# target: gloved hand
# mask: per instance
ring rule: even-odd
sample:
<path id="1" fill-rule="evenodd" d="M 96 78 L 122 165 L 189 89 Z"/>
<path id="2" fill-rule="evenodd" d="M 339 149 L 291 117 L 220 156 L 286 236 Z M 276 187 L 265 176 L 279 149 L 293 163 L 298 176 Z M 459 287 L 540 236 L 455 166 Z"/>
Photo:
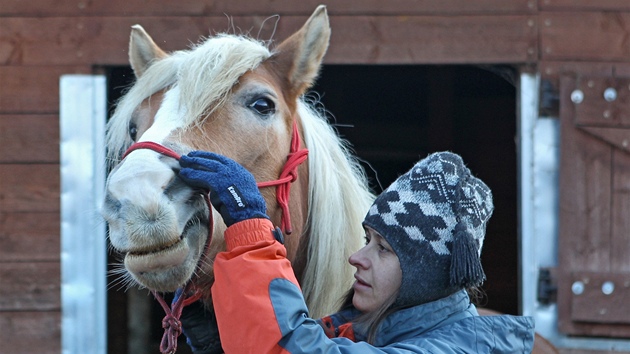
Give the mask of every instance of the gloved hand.
<path id="1" fill-rule="evenodd" d="M 181 169 L 178 174 L 182 180 L 193 187 L 199 188 L 210 191 L 210 200 L 212 204 L 220 213 L 227 226 L 243 220 L 254 218 L 269 218 L 266 214 L 266 203 L 259 191 L 254 178 L 252 174 L 235 161 L 224 156 L 210 152 L 198 151 L 193 151 L 186 155 L 181 156 L 180 161 Z"/>
<path id="2" fill-rule="evenodd" d="M 182 324 L 182 328 L 183 332 L 186 337 L 186 341 L 194 354 L 219 354 L 224 352 L 221 345 L 216 318 L 214 312 L 207 309 L 201 301 L 197 301 L 183 308 L 180 320 Z M 174 303 L 180 295 L 181 296 L 182 290 L 180 287 L 175 294 Z"/>

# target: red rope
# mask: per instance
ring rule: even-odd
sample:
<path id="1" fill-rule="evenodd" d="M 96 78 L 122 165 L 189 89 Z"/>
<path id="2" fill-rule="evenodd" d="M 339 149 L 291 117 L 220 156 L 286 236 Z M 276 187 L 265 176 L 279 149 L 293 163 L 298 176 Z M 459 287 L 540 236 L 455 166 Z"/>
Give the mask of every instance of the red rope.
<path id="1" fill-rule="evenodd" d="M 177 339 L 182 332 L 182 325 L 180 319 L 184 307 L 200 299 L 202 295 L 199 291 L 195 290 L 192 295 L 188 296 L 193 288 L 192 282 L 186 283 L 186 285 L 182 293 L 178 298 L 170 307 L 159 293 L 155 291 L 151 291 L 151 292 L 161 305 L 166 314 L 162 321 L 162 325 L 165 330 L 160 345 L 160 352 L 166 354 L 172 354 L 176 352 L 177 348 Z"/>
<path id="2" fill-rule="evenodd" d="M 149 141 L 145 141 L 136 143 L 130 146 L 124 154 L 122 159 L 126 158 L 131 152 L 140 149 L 149 149 L 159 153 L 163 155 L 171 157 L 179 161 L 181 155 L 170 149 L 158 143 L 153 142 Z"/>
<path id="3" fill-rule="evenodd" d="M 307 159 L 308 149 L 301 149 L 301 141 L 296 123 L 294 121 L 292 140 L 290 150 L 285 164 L 278 179 L 273 181 L 261 182 L 256 185 L 261 188 L 276 186 L 276 199 L 282 211 L 281 222 L 282 228 L 286 234 L 292 234 L 289 206 L 290 186 L 298 177 L 297 168 Z M 151 291 L 166 313 L 161 324 L 165 330 L 160 346 L 160 351 L 164 354 L 174 354 L 177 349 L 177 339 L 182 332 L 182 325 L 180 319 L 184 307 L 200 299 L 202 295 L 190 281 L 185 286 L 184 291 L 170 307 L 158 292 Z M 179 160 L 181 155 L 162 145 L 148 140 L 131 145 L 123 155 L 123 159 L 133 151 L 140 149 L 149 149 L 169 157 Z M 209 211 L 209 232 L 204 253 L 207 254 L 211 243 L 213 228 L 212 208 L 208 194 L 204 195 Z"/>
<path id="4" fill-rule="evenodd" d="M 288 202 L 289 204 L 290 189 L 291 183 L 298 179 L 297 168 L 307 159 L 308 149 L 301 149 L 301 141 L 296 123 L 294 121 L 293 130 L 293 135 L 290 150 L 285 164 L 278 179 L 273 181 L 261 182 L 257 184 L 259 188 L 273 186 L 277 186 L 276 191 L 276 198 L 278 203 L 282 210 L 281 226 L 287 236 L 292 233 L 292 227 Z"/>

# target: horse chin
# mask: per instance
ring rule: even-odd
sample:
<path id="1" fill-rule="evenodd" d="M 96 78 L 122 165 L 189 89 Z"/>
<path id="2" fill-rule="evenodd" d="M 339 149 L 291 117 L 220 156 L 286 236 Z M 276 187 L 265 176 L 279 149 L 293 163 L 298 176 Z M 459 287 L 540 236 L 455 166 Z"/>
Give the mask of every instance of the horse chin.
<path id="1" fill-rule="evenodd" d="M 203 247 L 207 237 L 207 229 L 199 226 L 196 230 L 189 230 L 186 235 L 176 241 L 172 244 L 159 250 L 141 253 L 128 252 L 124 258 L 124 263 L 125 267 L 134 280 L 142 286 L 155 291 L 164 292 L 172 292 L 181 287 L 190 280 L 193 276 L 199 260 L 202 255 Z"/>

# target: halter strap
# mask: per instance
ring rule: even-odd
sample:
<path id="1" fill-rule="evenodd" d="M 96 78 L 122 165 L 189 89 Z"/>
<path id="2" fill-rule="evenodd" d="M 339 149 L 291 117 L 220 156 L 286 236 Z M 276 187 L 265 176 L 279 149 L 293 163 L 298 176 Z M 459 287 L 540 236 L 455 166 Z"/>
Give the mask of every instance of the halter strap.
<path id="1" fill-rule="evenodd" d="M 257 187 L 262 188 L 276 186 L 276 200 L 282 211 L 281 222 L 281 227 L 285 234 L 290 235 L 292 232 L 292 227 L 289 206 L 290 188 L 292 183 L 297 180 L 298 176 L 297 169 L 307 158 L 308 154 L 308 149 L 301 148 L 301 140 L 296 121 L 293 125 L 292 139 L 289 154 L 278 179 L 264 182 L 258 182 Z M 131 152 L 140 149 L 149 149 L 169 157 L 179 160 L 180 155 L 174 151 L 158 143 L 147 141 L 132 144 L 123 155 L 123 159 L 128 156 Z"/>
<path id="2" fill-rule="evenodd" d="M 308 149 L 301 149 L 301 141 L 296 123 L 294 121 L 293 128 L 293 135 L 290 150 L 287 159 L 278 179 L 271 181 L 257 183 L 259 188 L 263 188 L 272 186 L 276 186 L 276 199 L 282 210 L 281 225 L 285 234 L 290 235 L 292 232 L 292 227 L 289 208 L 288 204 L 289 200 L 291 183 L 297 180 L 298 176 L 297 169 L 307 158 L 308 154 Z"/>
<path id="3" fill-rule="evenodd" d="M 294 120 L 291 146 L 287 159 L 278 179 L 264 182 L 257 183 L 258 188 L 276 186 L 276 199 L 282 211 L 281 222 L 282 228 L 286 234 L 292 234 L 289 206 L 290 186 L 298 177 L 297 168 L 307 159 L 308 149 L 301 148 L 301 141 L 296 123 Z M 174 354 L 177 349 L 177 339 L 182 332 L 182 325 L 180 319 L 184 307 L 200 299 L 203 295 L 194 286 L 192 282 L 188 282 L 178 298 L 170 307 L 159 293 L 152 290 L 151 292 L 160 304 L 166 314 L 162 322 L 165 331 L 160 344 L 160 351 L 165 354 Z M 182 155 L 158 143 L 147 141 L 143 141 L 131 145 L 124 153 L 122 159 L 124 159 L 132 152 L 139 149 L 149 149 L 169 157 L 179 160 Z M 213 233 L 212 207 L 208 195 L 203 194 L 209 210 L 209 218 L 208 235 L 204 254 L 208 253 Z"/>

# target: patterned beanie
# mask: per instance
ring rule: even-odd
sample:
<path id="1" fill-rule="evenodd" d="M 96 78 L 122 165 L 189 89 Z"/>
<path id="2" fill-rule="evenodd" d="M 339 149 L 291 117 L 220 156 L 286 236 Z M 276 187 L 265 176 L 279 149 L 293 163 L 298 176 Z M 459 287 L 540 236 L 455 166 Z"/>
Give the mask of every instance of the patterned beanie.
<path id="1" fill-rule="evenodd" d="M 394 182 L 377 198 L 368 212 L 363 224 L 372 228 L 385 238 L 398 256 L 402 273 L 402 282 L 395 306 L 406 306 L 422 304 L 450 295 L 461 289 L 481 285 L 486 278 L 479 259 L 486 230 L 486 224 L 494 209 L 491 190 L 482 181 L 474 177 L 458 155 L 448 152 L 433 153 L 420 161 L 409 171 Z"/>

